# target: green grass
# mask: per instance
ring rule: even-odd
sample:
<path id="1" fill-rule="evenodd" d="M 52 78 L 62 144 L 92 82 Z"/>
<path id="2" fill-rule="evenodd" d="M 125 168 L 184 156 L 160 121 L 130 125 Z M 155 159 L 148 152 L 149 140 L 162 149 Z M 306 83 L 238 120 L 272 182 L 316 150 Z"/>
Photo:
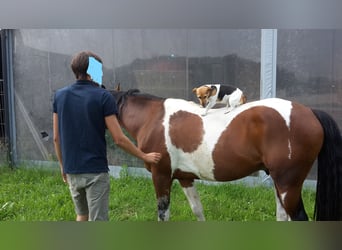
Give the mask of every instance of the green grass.
<path id="1" fill-rule="evenodd" d="M 6 167 L 0 167 L 0 221 L 73 221 L 75 217 L 74 210 L 67 185 L 63 184 L 59 170 L 28 168 L 23 167 L 13 170 Z M 247 187 L 242 184 L 207 185 L 197 182 L 197 188 L 200 195 L 207 221 L 275 221 L 275 202 L 273 189 L 265 186 Z M 128 176 L 126 172 L 122 172 L 120 179 L 111 178 L 110 209 L 110 221 L 157 221 L 156 201 L 154 189 L 151 179 L 145 178 Z M 191 210 L 187 200 L 178 182 L 176 181 L 172 185 L 171 200 L 171 221 L 195 221 L 196 219 Z M 311 190 L 303 190 L 303 198 L 307 213 L 312 219 L 315 193 Z"/>

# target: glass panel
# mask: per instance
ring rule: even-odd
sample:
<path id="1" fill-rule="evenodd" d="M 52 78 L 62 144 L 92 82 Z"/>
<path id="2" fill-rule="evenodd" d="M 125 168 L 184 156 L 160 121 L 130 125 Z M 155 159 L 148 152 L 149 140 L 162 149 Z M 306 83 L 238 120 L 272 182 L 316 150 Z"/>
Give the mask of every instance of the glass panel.
<path id="1" fill-rule="evenodd" d="M 311 107 L 322 109 L 334 116 L 341 128 L 342 126 L 342 117 L 340 112 L 342 104 L 341 96 L 342 84 L 342 30 L 278 30 L 278 37 L 277 72 L 277 96 L 294 100 L 301 102 Z"/>
<path id="2" fill-rule="evenodd" d="M 220 83 L 233 85 L 239 87 L 246 93 L 248 101 L 260 99 L 260 53 L 261 43 L 260 30 L 221 30 L 211 29 L 209 30 L 189 30 L 189 63 L 189 88 L 191 89 L 200 85 L 210 83 Z M 191 95 L 191 100 L 196 101 L 195 95 Z"/>
<path id="3" fill-rule="evenodd" d="M 323 110 L 331 114 L 338 124 L 342 129 L 342 56 L 342 30 L 278 30 L 277 76 L 277 96 L 283 98 L 300 102 L 310 107 Z M 315 175 L 315 168 L 310 175 Z"/>
<path id="4" fill-rule="evenodd" d="M 185 98 L 187 89 L 186 80 L 186 30 L 179 30 L 172 29 L 168 30 L 115 30 L 115 71 L 116 81 L 119 82 L 124 89 L 137 88 L 144 92 L 164 97 Z"/>
<path id="5" fill-rule="evenodd" d="M 14 35 L 13 67 L 15 96 L 16 103 L 15 112 L 17 140 L 17 151 L 19 160 L 51 160 L 54 156 L 52 137 L 52 101 L 54 93 L 57 89 L 73 83 L 75 80 L 72 72 L 70 68 L 70 62 L 73 54 L 81 50 L 92 50 L 96 53 L 100 54 L 104 61 L 104 81 L 107 82 L 113 81 L 113 61 L 112 30 L 67 30 L 51 29 L 47 30 L 41 29 L 28 30 L 27 28 L 22 30 L 15 30 Z M 43 139 L 40 132 L 47 132 L 49 135 L 49 140 Z"/>

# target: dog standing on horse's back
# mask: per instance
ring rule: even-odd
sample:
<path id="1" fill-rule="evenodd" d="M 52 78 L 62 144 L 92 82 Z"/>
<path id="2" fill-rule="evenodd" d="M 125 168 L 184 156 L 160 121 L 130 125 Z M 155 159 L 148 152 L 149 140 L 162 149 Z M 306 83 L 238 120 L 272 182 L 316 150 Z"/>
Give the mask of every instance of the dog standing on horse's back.
<path id="1" fill-rule="evenodd" d="M 212 108 L 216 103 L 222 103 L 227 105 L 227 113 L 231 111 L 234 108 L 245 103 L 246 103 L 247 99 L 243 92 L 239 88 L 229 85 L 215 84 L 210 85 L 203 85 L 199 87 L 192 90 L 196 95 L 202 107 L 206 108 L 202 115 L 204 116 L 207 114 L 208 110 Z"/>

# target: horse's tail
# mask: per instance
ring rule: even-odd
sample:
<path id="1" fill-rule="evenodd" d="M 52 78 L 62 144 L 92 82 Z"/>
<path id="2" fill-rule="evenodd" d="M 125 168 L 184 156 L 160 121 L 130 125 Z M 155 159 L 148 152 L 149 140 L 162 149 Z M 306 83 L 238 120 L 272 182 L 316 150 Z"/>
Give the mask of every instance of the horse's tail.
<path id="1" fill-rule="evenodd" d="M 324 131 L 324 139 L 322 147 L 318 157 L 317 183 L 316 194 L 316 199 L 314 217 L 317 220 L 342 220 L 342 138 L 338 126 L 331 116 L 325 112 L 318 110 L 313 110 L 313 112 L 321 123 Z"/>

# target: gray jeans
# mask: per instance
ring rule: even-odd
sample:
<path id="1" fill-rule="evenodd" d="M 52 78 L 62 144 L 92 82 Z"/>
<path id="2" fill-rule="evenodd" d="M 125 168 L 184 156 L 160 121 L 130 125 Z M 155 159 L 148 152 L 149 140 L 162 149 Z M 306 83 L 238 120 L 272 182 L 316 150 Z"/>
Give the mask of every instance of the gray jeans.
<path id="1" fill-rule="evenodd" d="M 67 174 L 67 179 L 69 186 L 70 191 L 75 207 L 75 211 L 77 215 L 89 215 L 89 221 L 94 221 L 99 220 L 104 221 L 108 221 L 109 202 L 109 198 L 110 182 L 109 173 L 104 173 L 77 174 Z"/>

